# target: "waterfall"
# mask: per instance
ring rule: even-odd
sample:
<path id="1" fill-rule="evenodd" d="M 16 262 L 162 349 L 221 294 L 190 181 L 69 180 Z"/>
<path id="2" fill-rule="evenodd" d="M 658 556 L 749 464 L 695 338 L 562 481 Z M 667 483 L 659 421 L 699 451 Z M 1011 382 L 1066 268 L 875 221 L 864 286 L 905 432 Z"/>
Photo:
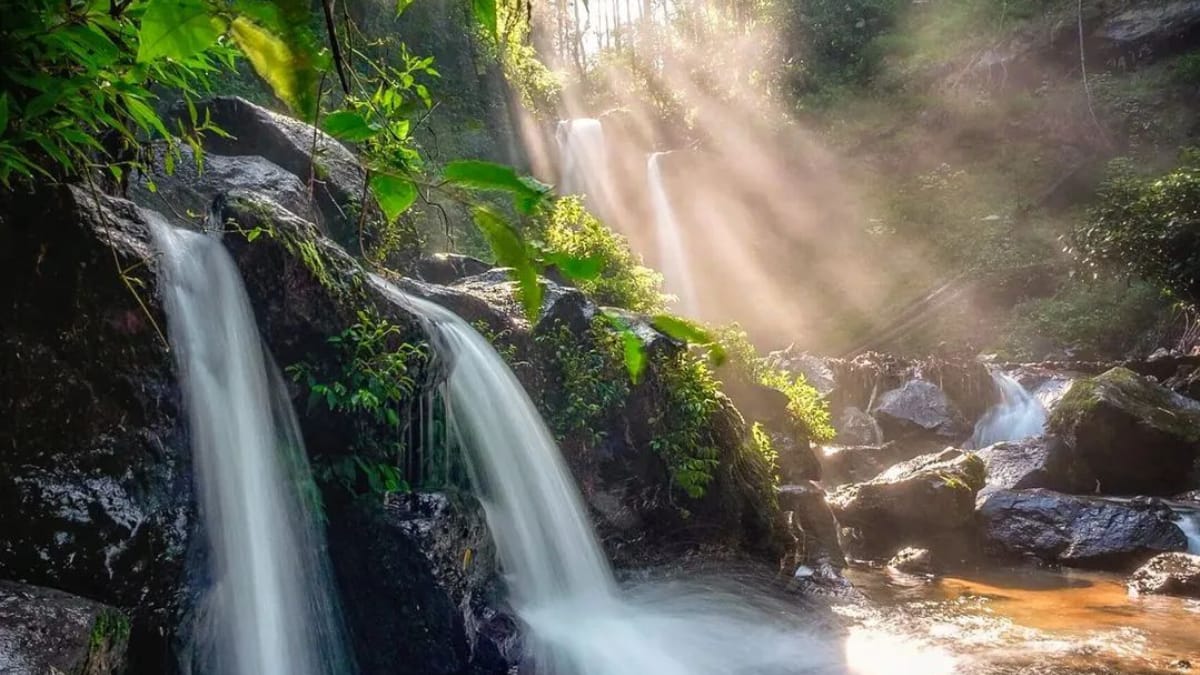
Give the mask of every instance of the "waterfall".
<path id="1" fill-rule="evenodd" d="M 559 121 L 555 135 L 561 163 L 559 192 L 565 194 L 586 195 L 593 206 L 603 213 L 607 198 L 606 181 L 607 164 L 606 147 L 602 124 L 599 120 L 590 117 Z"/>
<path id="2" fill-rule="evenodd" d="M 654 585 L 633 590 L 619 588 L 591 525 L 580 493 L 547 427 L 520 383 L 487 341 L 458 316 L 436 304 L 409 295 L 375 276 L 372 282 L 393 299 L 419 315 L 430 335 L 435 353 L 449 368 L 444 385 L 448 418 L 464 447 L 468 469 L 495 541 L 512 604 L 527 628 L 527 656 L 538 673 L 552 675 L 728 675 L 740 673 L 829 672 L 842 656 L 828 638 L 819 640 L 786 619 L 785 609 L 763 609 L 764 602 L 749 594 Z"/>
<path id="3" fill-rule="evenodd" d="M 650 155 L 647 164 L 647 178 L 653 212 L 659 258 L 659 271 L 663 274 L 666 290 L 678 298 L 678 303 L 675 308 L 677 313 L 694 318 L 697 308 L 696 297 L 690 269 L 686 256 L 682 232 L 669 199 L 661 168 L 661 159 L 666 153 L 657 152 Z"/>
<path id="4" fill-rule="evenodd" d="M 998 442 L 1019 440 L 1043 433 L 1047 418 L 1047 411 L 1040 401 L 1025 389 L 1012 377 L 998 370 L 993 370 L 991 375 L 1001 395 L 1001 401 L 988 410 L 976 424 L 970 444 L 974 448 L 982 448 Z"/>
<path id="5" fill-rule="evenodd" d="M 283 380 L 261 340 L 239 272 L 219 239 L 172 227 L 155 214 L 147 213 L 158 249 L 162 252 L 160 271 L 172 347 L 176 357 L 188 413 L 199 507 L 207 542 L 211 586 L 199 608 L 186 671 L 217 675 L 345 675 L 355 670 L 342 644 L 340 616 L 328 569 L 322 533 L 303 497 L 315 495 L 298 426 Z"/>
<path id="6" fill-rule="evenodd" d="M 1200 508 L 1185 508 L 1172 504 L 1176 517 L 1176 524 L 1185 534 L 1188 544 L 1187 552 L 1191 554 L 1200 555 Z"/>

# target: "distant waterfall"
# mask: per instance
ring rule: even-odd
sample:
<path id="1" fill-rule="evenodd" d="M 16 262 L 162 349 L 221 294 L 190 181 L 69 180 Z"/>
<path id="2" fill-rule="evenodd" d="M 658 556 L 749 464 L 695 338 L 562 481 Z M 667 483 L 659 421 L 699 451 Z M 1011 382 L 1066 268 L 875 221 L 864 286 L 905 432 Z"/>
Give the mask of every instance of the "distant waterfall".
<path id="1" fill-rule="evenodd" d="M 586 195 L 591 206 L 602 214 L 607 205 L 607 154 L 602 123 L 590 117 L 559 121 L 555 135 L 560 157 L 559 190 L 561 194 Z"/>
<path id="2" fill-rule="evenodd" d="M 510 601 L 529 630 L 526 639 L 530 662 L 520 671 L 549 675 L 710 675 L 841 672 L 838 646 L 809 635 L 778 606 L 768 610 L 751 594 L 659 586 L 636 593 L 619 590 L 572 476 L 542 418 L 512 372 L 487 341 L 458 316 L 436 304 L 409 295 L 377 277 L 372 281 L 387 294 L 419 315 L 430 334 L 435 353 L 449 365 L 445 387 L 448 420 L 462 442 L 475 491 L 481 498 L 511 595 Z"/>
<path id="3" fill-rule="evenodd" d="M 198 675 L 347 675 L 355 670 L 343 646 L 338 605 L 330 580 L 322 532 L 301 492 L 314 490 L 298 425 L 282 378 L 262 343 L 239 272 L 219 239 L 171 227 L 154 214 L 147 214 L 152 220 L 154 239 L 162 254 L 161 279 L 170 332 L 188 412 L 199 507 L 208 541 L 211 585 L 199 609 L 185 671 Z"/>
<path id="4" fill-rule="evenodd" d="M 1047 420 L 1047 411 L 1040 401 L 1012 377 L 998 370 L 993 370 L 991 375 L 1001 395 L 1001 401 L 986 412 L 976 425 L 970 443 L 972 448 L 981 448 L 1003 441 L 1013 441 L 1042 434 Z"/>
<path id="5" fill-rule="evenodd" d="M 694 317 L 698 308 L 696 294 L 685 247 L 683 234 L 671 204 L 662 173 L 660 160 L 666 153 L 650 154 L 647 164 L 647 180 L 654 217 L 654 222 L 659 255 L 658 266 L 664 278 L 666 290 L 679 299 L 675 309 L 682 315 Z"/>

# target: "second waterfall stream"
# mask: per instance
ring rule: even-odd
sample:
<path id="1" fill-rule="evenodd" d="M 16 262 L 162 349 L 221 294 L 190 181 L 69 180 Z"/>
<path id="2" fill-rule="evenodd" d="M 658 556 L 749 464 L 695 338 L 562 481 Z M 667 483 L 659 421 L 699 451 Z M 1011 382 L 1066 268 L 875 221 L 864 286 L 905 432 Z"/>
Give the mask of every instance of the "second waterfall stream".
<path id="1" fill-rule="evenodd" d="M 619 587 L 591 525 L 583 500 L 552 436 L 521 384 L 489 343 L 460 317 L 432 302 L 412 296 L 376 277 L 377 287 L 422 318 L 437 354 L 449 368 L 445 384 L 449 422 L 461 438 L 472 479 L 496 544 L 513 607 L 527 627 L 527 657 L 540 675 L 703 675 L 861 672 L 848 669 L 837 640 L 811 633 L 779 603 L 725 589 L 674 584 L 652 584 L 630 589 Z"/>

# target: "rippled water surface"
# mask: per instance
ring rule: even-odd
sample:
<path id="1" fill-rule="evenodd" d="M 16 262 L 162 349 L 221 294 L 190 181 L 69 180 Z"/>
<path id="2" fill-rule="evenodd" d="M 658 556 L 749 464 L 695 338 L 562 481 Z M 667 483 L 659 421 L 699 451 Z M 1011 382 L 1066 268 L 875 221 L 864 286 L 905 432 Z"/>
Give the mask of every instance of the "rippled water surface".
<path id="1" fill-rule="evenodd" d="M 1160 673 L 1200 671 L 1200 601 L 1169 597 L 1129 595 L 1121 576 L 1095 572 L 1004 568 L 933 580 L 859 567 L 847 575 L 871 602 L 841 604 L 836 611 L 852 623 L 845 648 L 847 661 L 881 673 L 896 649 L 906 654 L 916 651 L 928 658 L 927 667 L 894 669 L 895 673 L 1064 674 L 1101 673 Z"/>

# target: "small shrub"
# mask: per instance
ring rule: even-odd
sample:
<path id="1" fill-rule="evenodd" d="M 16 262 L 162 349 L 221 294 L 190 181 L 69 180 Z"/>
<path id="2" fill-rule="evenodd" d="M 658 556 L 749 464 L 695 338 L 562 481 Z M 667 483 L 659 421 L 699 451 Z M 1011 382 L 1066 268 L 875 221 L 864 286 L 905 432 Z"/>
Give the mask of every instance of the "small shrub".
<path id="1" fill-rule="evenodd" d="M 331 412 L 349 419 L 354 439 L 348 453 L 329 458 L 321 457 L 314 467 L 314 473 L 320 481 L 337 483 L 354 496 L 366 496 L 408 489 L 399 469 L 404 451 L 401 413 L 417 391 L 413 375 L 427 359 L 426 347 L 402 341 L 400 328 L 367 311 L 359 311 L 356 322 L 340 334 L 328 339 L 335 352 L 334 364 L 322 366 L 307 361 L 291 365 L 287 370 L 294 380 L 304 383 L 309 391 L 308 408 L 324 405 Z"/>
<path id="2" fill-rule="evenodd" d="M 594 447 L 604 440 L 609 421 L 629 395 L 630 382 L 622 364 L 622 346 L 619 339 L 600 318 L 596 320 L 584 336 L 575 335 L 564 325 L 560 324 L 536 338 L 537 343 L 549 357 L 548 369 L 558 385 L 544 387 L 543 409 L 551 428 L 560 442 L 570 438 L 577 439 L 587 447 Z"/>
<path id="3" fill-rule="evenodd" d="M 706 362 L 694 355 L 684 352 L 663 363 L 657 364 L 655 370 L 663 406 L 650 417 L 649 423 L 660 431 L 651 441 L 651 446 L 666 462 L 674 484 L 694 500 L 703 497 L 719 463 L 720 454 L 712 428 L 712 415 L 720 409 L 718 384 Z"/>
<path id="4" fill-rule="evenodd" d="M 788 411 L 793 421 L 806 430 L 810 438 L 817 441 L 829 441 L 835 436 L 827 404 L 816 389 L 807 383 L 803 375 L 790 373 L 770 366 L 767 360 L 759 355 L 749 340 L 747 333 L 735 323 L 718 331 L 718 340 L 724 348 L 727 359 L 726 367 L 730 370 L 731 376 L 778 390 L 788 397 Z"/>
<path id="5" fill-rule="evenodd" d="M 1193 303 L 1200 301 L 1200 150 L 1184 152 L 1180 166 L 1160 176 L 1139 176 L 1130 160 L 1118 160 L 1111 165 L 1109 176 L 1101 188 L 1099 204 L 1089 212 L 1088 221 L 1073 232 L 1075 251 L 1085 265 L 1099 274 L 1112 267 L 1123 268 L 1158 285 L 1180 299 Z"/>
<path id="6" fill-rule="evenodd" d="M 601 264 L 601 272 L 594 279 L 578 281 L 579 288 L 601 304 L 619 307 L 638 312 L 657 312 L 662 310 L 666 300 L 661 291 L 662 278 L 660 274 L 642 265 L 640 258 L 633 253 L 624 237 L 614 232 L 589 213 L 577 197 L 558 199 L 540 234 L 549 250 L 576 258 L 596 258 Z"/>

